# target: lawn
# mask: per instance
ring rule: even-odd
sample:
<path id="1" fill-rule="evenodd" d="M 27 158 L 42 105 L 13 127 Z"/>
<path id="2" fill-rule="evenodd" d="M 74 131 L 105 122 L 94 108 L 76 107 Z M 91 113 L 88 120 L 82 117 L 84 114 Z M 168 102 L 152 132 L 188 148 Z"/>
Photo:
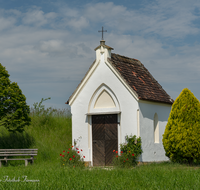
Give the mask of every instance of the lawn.
<path id="1" fill-rule="evenodd" d="M 39 163 L 25 167 L 24 165 L 3 167 L 0 170 L 0 189 L 6 189 L 4 190 L 13 189 L 75 189 L 160 189 L 164 190 L 169 189 L 186 189 L 184 190 L 193 189 L 200 189 L 200 169 L 197 167 L 192 167 L 169 163 L 150 164 L 138 166 L 134 168 L 127 169 L 111 168 L 83 168 L 85 169 L 73 168 L 61 167 L 58 158 L 58 163 L 54 164 L 47 162 Z M 7 176 L 7 180 L 11 180 L 6 182 L 6 175 Z M 26 180 L 23 176 L 27 176 Z"/>

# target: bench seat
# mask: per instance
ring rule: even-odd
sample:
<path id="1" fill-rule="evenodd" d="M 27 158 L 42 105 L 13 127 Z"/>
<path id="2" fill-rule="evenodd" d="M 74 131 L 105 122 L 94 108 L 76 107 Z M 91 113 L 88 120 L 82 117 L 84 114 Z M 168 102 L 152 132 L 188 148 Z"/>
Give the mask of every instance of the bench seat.
<path id="1" fill-rule="evenodd" d="M 35 159 L 34 156 L 37 156 L 37 153 L 38 149 L 0 149 L 0 168 L 2 165 L 2 161 L 6 162 L 6 165 L 8 160 L 24 160 L 25 162 L 25 166 L 29 165 L 28 164 L 28 162 L 33 163 Z M 17 156 L 21 157 L 25 157 L 26 158 L 23 158 L 16 158 L 15 157 L 19 157 Z M 29 156 L 29 158 L 27 158 L 26 157 L 27 156 Z M 14 157 L 14 158 L 9 158 L 11 157 Z"/>

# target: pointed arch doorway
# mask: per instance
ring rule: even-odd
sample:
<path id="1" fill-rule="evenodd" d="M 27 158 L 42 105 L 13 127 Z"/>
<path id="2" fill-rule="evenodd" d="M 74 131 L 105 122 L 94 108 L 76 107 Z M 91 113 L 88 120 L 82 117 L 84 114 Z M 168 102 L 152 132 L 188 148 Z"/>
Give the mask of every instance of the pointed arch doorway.
<path id="1" fill-rule="evenodd" d="M 120 106 L 117 98 L 113 91 L 109 87 L 104 84 L 102 84 L 94 93 L 89 103 L 88 112 L 91 130 L 91 138 L 87 140 L 91 142 L 92 151 L 91 154 L 93 166 L 105 166 L 112 165 L 113 157 L 116 153 L 112 150 L 118 151 L 120 129 Z"/>
<path id="2" fill-rule="evenodd" d="M 116 153 L 112 151 L 114 150 L 118 150 L 118 122 L 117 114 L 110 114 L 106 115 L 93 115 L 92 118 L 92 137 L 93 157 L 93 166 L 107 166 L 112 165 L 113 158 Z"/>

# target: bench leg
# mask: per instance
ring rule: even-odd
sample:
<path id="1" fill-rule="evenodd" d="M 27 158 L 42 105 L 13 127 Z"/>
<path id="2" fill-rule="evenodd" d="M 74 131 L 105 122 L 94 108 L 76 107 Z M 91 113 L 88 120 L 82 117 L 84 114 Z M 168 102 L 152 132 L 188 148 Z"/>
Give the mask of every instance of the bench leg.
<path id="1" fill-rule="evenodd" d="M 28 160 L 25 160 L 25 166 L 29 165 L 28 164 Z"/>
<path id="2" fill-rule="evenodd" d="M 7 160 L 1 160 L 0 163 L 0 167 L 2 167 L 2 161 L 5 161 L 5 166 L 7 166 Z"/>

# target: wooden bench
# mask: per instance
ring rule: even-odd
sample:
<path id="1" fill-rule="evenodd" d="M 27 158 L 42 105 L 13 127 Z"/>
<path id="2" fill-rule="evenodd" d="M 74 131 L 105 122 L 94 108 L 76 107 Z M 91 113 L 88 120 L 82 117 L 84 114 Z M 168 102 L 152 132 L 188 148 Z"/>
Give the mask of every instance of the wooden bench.
<path id="1" fill-rule="evenodd" d="M 6 162 L 6 165 L 8 160 L 24 160 L 25 162 L 25 166 L 27 166 L 29 161 L 32 164 L 33 163 L 35 159 L 34 156 L 37 156 L 37 153 L 38 149 L 0 149 L 0 168 L 2 164 L 2 161 Z M 24 157 L 22 158 L 15 158 L 17 157 Z M 27 156 L 30 156 L 28 159 Z M 10 158 L 10 157 L 14 157 L 14 158 Z"/>

